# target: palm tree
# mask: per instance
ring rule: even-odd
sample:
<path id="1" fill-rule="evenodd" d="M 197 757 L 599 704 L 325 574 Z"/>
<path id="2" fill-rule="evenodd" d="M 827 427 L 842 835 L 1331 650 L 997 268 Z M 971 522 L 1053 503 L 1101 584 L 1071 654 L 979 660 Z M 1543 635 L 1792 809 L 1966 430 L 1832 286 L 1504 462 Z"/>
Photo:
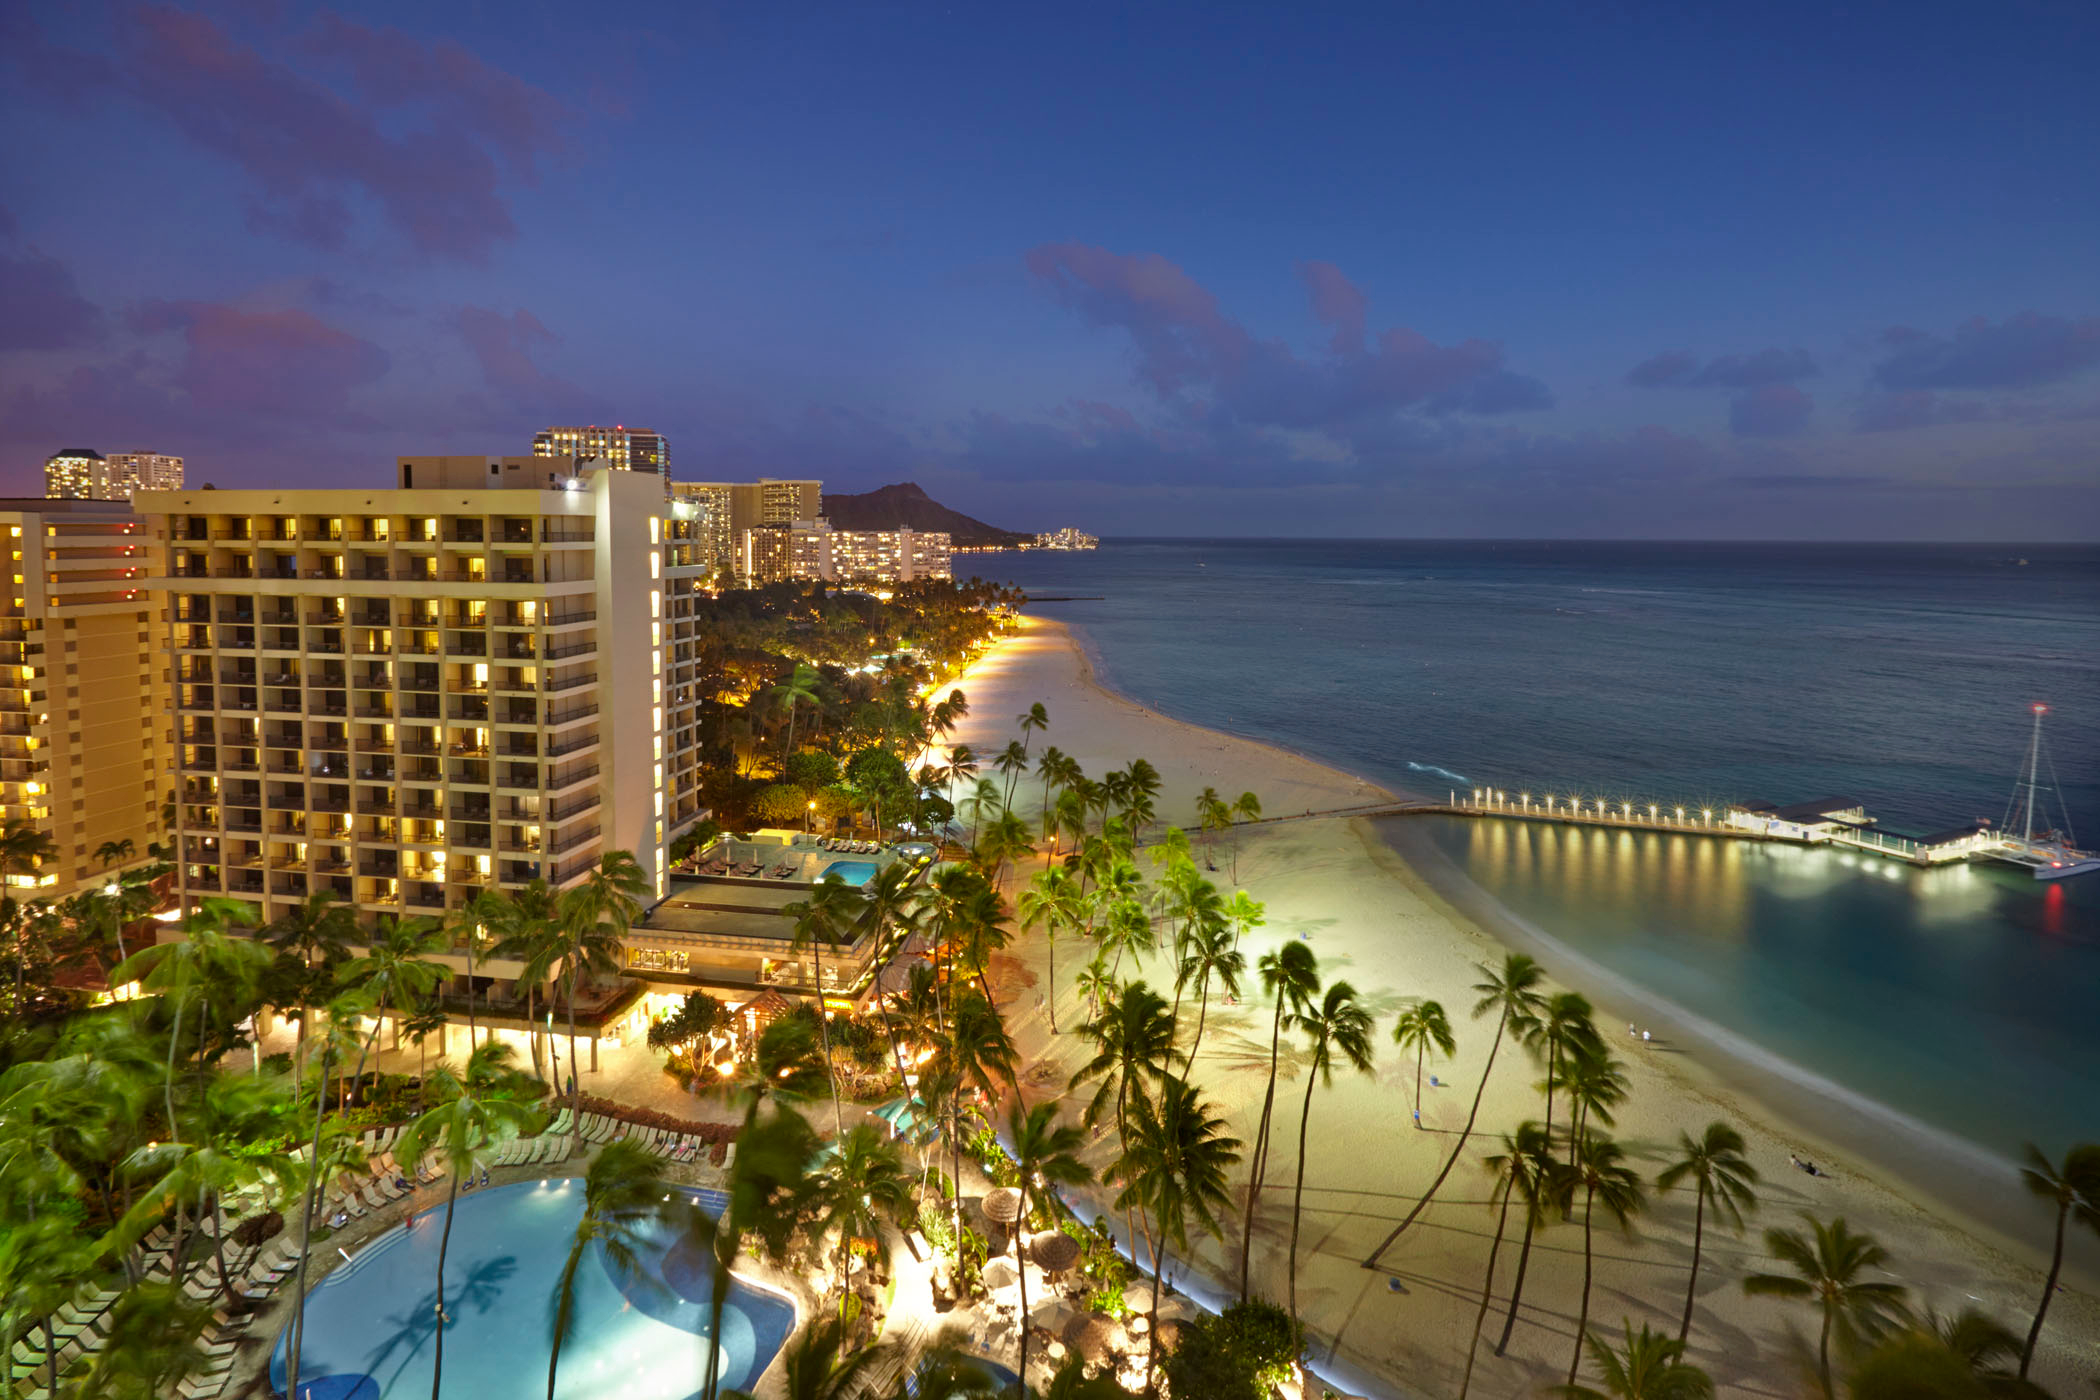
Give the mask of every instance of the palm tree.
<path id="1" fill-rule="evenodd" d="M 388 1008 L 399 1010 L 418 1005 L 432 994 L 449 973 L 446 967 L 428 957 L 444 949 L 444 935 L 430 919 L 412 917 L 384 922 L 364 955 L 347 963 L 339 976 L 343 988 L 362 991 L 373 1003 L 373 1029 L 360 1050 L 352 1084 L 361 1084 L 364 1066 L 376 1042 Z"/>
<path id="2" fill-rule="evenodd" d="M 1049 721 L 1044 703 L 1036 702 L 1031 705 L 1029 709 L 1016 717 L 1016 722 L 1021 734 L 1020 744 L 1025 758 L 1032 733 L 1047 729 Z"/>
<path id="3" fill-rule="evenodd" d="M 1773 1228 L 1763 1232 L 1767 1251 L 1793 1270 L 1792 1274 L 1754 1273 L 1743 1280 L 1744 1291 L 1750 1295 L 1798 1299 L 1815 1304 L 1821 1316 L 1817 1367 L 1825 1397 L 1835 1398 L 1830 1356 L 1833 1339 L 1846 1351 L 1878 1338 L 1903 1314 L 1905 1289 L 1899 1284 L 1863 1278 L 1867 1270 L 1880 1269 L 1888 1262 L 1887 1252 L 1869 1237 L 1851 1232 L 1842 1216 L 1826 1224 L 1804 1213 L 1808 1233 Z"/>
<path id="4" fill-rule="evenodd" d="M 1330 1085 L 1338 1058 L 1359 1072 L 1368 1074 L 1373 1067 L 1372 1016 L 1360 1003 L 1351 983 L 1338 980 L 1327 987 L 1317 1008 L 1309 1006 L 1294 1017 L 1294 1027 L 1304 1032 L 1310 1044 L 1306 1096 L 1301 1112 L 1297 1178 L 1294 1192 L 1289 1257 L 1289 1308 L 1294 1322 L 1298 1315 L 1296 1299 L 1297 1253 L 1308 1152 L 1309 1117 L 1315 1085 Z"/>
<path id="5" fill-rule="evenodd" d="M 1553 1123 L 1553 1100 L 1557 1079 L 1570 1059 L 1576 1055 L 1602 1053 L 1602 1042 L 1593 1025 L 1593 1008 L 1586 998 L 1575 992 L 1560 992 L 1548 998 L 1533 1020 L 1524 1029 L 1524 1040 L 1546 1069 L 1544 1122 L 1550 1134 Z"/>
<path id="6" fill-rule="evenodd" d="M 1205 919 L 1192 930 L 1178 970 L 1177 985 L 1194 982 L 1199 1005 L 1198 1024 L 1187 1053 L 1185 1069 L 1192 1072 L 1194 1059 L 1201 1042 L 1207 1020 L 1209 982 L 1215 977 L 1227 995 L 1237 997 L 1240 991 L 1240 979 L 1245 970 L 1245 957 L 1237 949 L 1228 925 L 1221 919 Z"/>
<path id="7" fill-rule="evenodd" d="M 535 1001 L 549 986 L 545 970 L 552 962 L 544 957 L 559 915 L 557 895 L 544 879 L 537 877 L 505 898 L 495 898 L 489 911 L 496 940 L 490 951 L 492 957 L 514 960 L 523 965 L 515 984 L 525 992 L 528 1043 L 535 1074 L 543 1075 L 541 1032 Z"/>
<path id="8" fill-rule="evenodd" d="M 1127 1212 L 1140 1205 L 1151 1215 L 1156 1232 L 1150 1337 L 1158 1337 L 1158 1307 L 1165 1265 L 1170 1249 L 1188 1250 L 1188 1227 L 1192 1220 L 1213 1236 L 1220 1232 L 1218 1212 L 1229 1204 L 1229 1171 L 1240 1159 L 1241 1141 L 1224 1134 L 1225 1123 L 1185 1080 L 1169 1075 L 1161 1085 L 1156 1103 L 1148 1096 L 1138 1099 L 1135 1122 L 1112 1174 L 1126 1185 L 1115 1204 Z M 1158 1349 L 1156 1341 L 1148 1351 L 1147 1384 L 1149 1390 Z"/>
<path id="9" fill-rule="evenodd" d="M 1732 1231 L 1740 1232 L 1745 1214 L 1757 1208 L 1754 1186 L 1760 1178 L 1756 1168 L 1746 1159 L 1743 1136 L 1724 1121 L 1710 1122 L 1699 1139 L 1680 1133 L 1679 1155 L 1657 1175 L 1657 1189 L 1669 1191 L 1688 1178 L 1695 1184 L 1695 1228 L 1691 1268 L 1678 1342 L 1686 1341 L 1694 1309 L 1703 1238 L 1704 1217 L 1710 1201 L 1718 1217 Z"/>
<path id="10" fill-rule="evenodd" d="M 1252 1162 L 1243 1222 L 1239 1288 L 1240 1301 L 1248 1299 L 1252 1233 L 1256 1205 L 1262 1190 L 1271 1128 L 1280 1051 L 1280 1036 L 1286 1014 L 1294 1021 L 1319 992 L 1317 961 L 1308 944 L 1294 940 L 1259 958 L 1258 968 L 1264 990 L 1272 996 L 1272 1041 L 1269 1071 Z"/>
<path id="11" fill-rule="evenodd" d="M 458 947 L 464 949 L 466 966 L 464 981 L 467 1018 L 468 1054 L 477 1048 L 478 1029 L 476 1005 L 476 959 L 484 939 L 497 935 L 512 914 L 508 900 L 495 891 L 484 889 L 447 914 L 444 924 L 447 948 Z"/>
<path id="12" fill-rule="evenodd" d="M 116 840 L 108 840 L 99 844 L 93 854 L 105 872 L 114 864 L 131 859 L 136 849 L 134 839 L 128 837 Z"/>
<path id="13" fill-rule="evenodd" d="M 1058 1121 L 1056 1101 L 1046 1102 L 1026 1110 L 1017 1097 L 1010 1107 L 1008 1123 L 1009 1141 L 1022 1200 L 1016 1228 L 1016 1249 L 1020 1287 L 1020 1359 L 1017 1374 L 1022 1377 L 1025 1391 L 1029 1357 L 1028 1351 L 1027 1242 L 1028 1198 L 1031 1185 L 1047 1191 L 1055 1185 L 1080 1185 L 1092 1177 L 1077 1155 L 1085 1141 L 1080 1128 Z"/>
<path id="14" fill-rule="evenodd" d="M 1592 1333 L 1582 1338 L 1602 1378 L 1602 1390 L 1572 1383 L 1554 1390 L 1566 1400 L 1711 1400 L 1715 1387 L 1707 1373 L 1683 1361 L 1685 1344 L 1650 1329 L 1644 1322 L 1636 1335 L 1630 1318 L 1623 1323 L 1625 1338 L 1624 1348 L 1616 1349 Z"/>
<path id="15" fill-rule="evenodd" d="M 710 1280 L 708 1336 L 712 1343 L 722 1336 L 722 1321 L 735 1263 L 747 1244 L 774 1262 L 783 1260 L 820 1184 L 807 1168 L 819 1149 L 817 1135 L 797 1113 L 779 1106 L 762 1119 L 753 1107 L 739 1133 L 737 1153 L 726 1187 L 729 1202 L 713 1221 L 703 1212 L 693 1212 L 692 1227 L 712 1244 L 714 1266 Z M 720 1348 L 716 1344 L 708 1368 L 702 1396 L 715 1400 L 720 1379 Z"/>
<path id="16" fill-rule="evenodd" d="M 1035 874 L 1017 901 L 1017 913 L 1024 930 L 1040 926 L 1044 929 L 1048 959 L 1048 987 L 1045 994 L 1051 1033 L 1057 1034 L 1056 1014 L 1057 982 L 1055 967 L 1055 944 L 1058 932 L 1075 932 L 1083 916 L 1078 877 L 1064 867 L 1052 864 Z"/>
<path id="17" fill-rule="evenodd" d="M 2027 1165 L 2021 1169 L 2022 1180 L 2030 1193 L 2054 1206 L 2056 1215 L 2052 1260 L 2042 1295 L 2021 1351 L 2018 1376 L 2026 1377 L 2061 1270 L 2067 1224 L 2071 1219 L 2100 1233 L 2100 1144 L 2083 1144 L 2069 1148 L 2059 1169 L 2032 1142 L 2026 1145 Z"/>
<path id="18" fill-rule="evenodd" d="M 1010 741 L 994 761 L 993 766 L 1005 777 L 1005 784 L 999 795 L 1002 807 L 1010 807 L 1014 785 L 1019 777 L 1027 772 L 1030 762 L 1026 744 L 1020 741 Z"/>
<path id="19" fill-rule="evenodd" d="M 835 1230 L 839 1236 L 839 1289 L 842 1296 L 847 1286 L 851 1256 L 858 1241 L 871 1241 L 876 1258 L 886 1255 L 889 1240 L 913 1214 L 912 1184 L 893 1136 L 872 1123 L 861 1122 L 841 1138 L 820 1172 L 822 1212 L 811 1229 L 819 1240 Z"/>
<path id="20" fill-rule="evenodd" d="M 569 1048 L 570 1103 L 572 1118 L 580 1118 L 580 1083 L 575 1022 L 578 981 L 595 974 L 617 972 L 626 934 L 649 887 L 631 853 L 615 851 L 604 854 L 583 883 L 563 893 L 557 903 L 557 914 L 539 958 L 526 966 L 526 976 L 544 979 L 557 962 L 562 968 Z"/>
<path id="21" fill-rule="evenodd" d="M 1499 972 L 1481 965 L 1483 980 L 1473 987 L 1481 996 L 1472 1013 L 1476 1018 L 1494 1009 L 1498 1014 L 1497 1030 L 1469 1114 L 1456 1145 L 1423 1196 L 1364 1262 L 1363 1268 L 1375 1268 L 1380 1257 L 1426 1208 L 1457 1163 L 1474 1126 L 1486 1084 L 1505 1033 L 1514 1028 L 1523 1033 L 1535 1019 L 1542 1003 L 1536 989 L 1544 975 L 1534 960 L 1522 954 L 1508 954 Z"/>
<path id="22" fill-rule="evenodd" d="M 547 1394 L 553 1400 L 560 1352 L 573 1328 L 576 1274 L 589 1248 L 597 1245 L 615 1272 L 636 1276 L 639 1250 L 650 1224 L 663 1220 L 672 1192 L 664 1177 L 664 1159 L 636 1139 L 624 1138 L 605 1144 L 589 1168 L 585 1178 L 583 1214 L 574 1231 L 571 1248 L 554 1289 Z"/>
<path id="23" fill-rule="evenodd" d="M 1262 805 L 1257 795 L 1251 791 L 1245 791 L 1234 801 L 1232 809 L 1234 819 L 1231 844 L 1231 879 L 1237 884 L 1237 859 L 1239 844 L 1236 827 L 1242 821 L 1249 822 L 1260 821 L 1262 814 Z"/>
<path id="24" fill-rule="evenodd" d="M 261 930 L 270 947 L 292 956 L 309 975 L 318 966 L 334 965 L 348 956 L 350 945 L 359 938 L 353 910 L 341 904 L 332 889 L 323 888 L 310 893 L 305 900 Z M 302 990 L 295 1008 L 299 1021 L 294 1053 L 295 1109 L 299 1085 L 303 1080 L 308 1027 L 308 999 Z"/>
<path id="25" fill-rule="evenodd" d="M 1447 1016 L 1440 1004 L 1434 1000 L 1418 999 L 1401 1011 L 1393 1030 L 1392 1039 L 1404 1051 L 1414 1049 L 1417 1059 L 1414 1099 L 1415 1103 L 1414 1120 L 1417 1130 L 1421 1129 L 1420 1110 L 1424 1058 L 1429 1048 L 1436 1048 L 1445 1058 L 1455 1054 L 1456 1044 Z"/>
<path id="26" fill-rule="evenodd" d="M 1080 1028 L 1080 1035 L 1096 1047 L 1096 1054 L 1072 1075 L 1067 1090 L 1075 1090 L 1090 1080 L 1099 1081 L 1081 1119 L 1087 1129 L 1093 1130 L 1112 1103 L 1118 1139 L 1128 1141 L 1130 1102 L 1144 1096 L 1146 1084 L 1162 1082 L 1169 1074 L 1174 1052 L 1174 1026 L 1166 1001 L 1141 980 L 1129 984 L 1104 1001 L 1100 1013 Z M 1126 1208 L 1125 1237 L 1131 1236 Z"/>
<path id="27" fill-rule="evenodd" d="M 67 1394 L 77 1400 L 151 1400 L 180 1393 L 183 1383 L 207 1364 L 196 1343 L 210 1317 L 209 1309 L 185 1295 L 175 1283 L 142 1283 L 122 1292 L 108 1314 L 108 1340 L 94 1354 L 86 1372 Z"/>
<path id="28" fill-rule="evenodd" d="M 1210 858 L 1214 841 L 1213 833 L 1232 825 L 1232 809 L 1213 786 L 1206 786 L 1198 796 L 1196 802 L 1200 830 L 1203 834 L 1206 856 Z"/>
<path id="29" fill-rule="evenodd" d="M 1514 1189 L 1525 1201 L 1524 1229 L 1508 1312 L 1494 1352 L 1498 1357 L 1505 1354 L 1519 1309 L 1532 1245 L 1538 1227 L 1549 1223 L 1556 1212 L 1564 1218 L 1571 1206 L 1572 1172 L 1554 1156 L 1551 1132 L 1540 1123 L 1540 1132 L 1526 1143 L 1536 1154 L 1514 1175 Z"/>
<path id="30" fill-rule="evenodd" d="M 781 914 L 795 922 L 790 949 L 797 956 L 806 948 L 812 953 L 815 970 L 817 1024 L 823 1049 L 825 1074 L 831 1084 L 836 1136 L 844 1138 L 843 1120 L 828 1037 L 828 1014 L 825 1006 L 822 955 L 824 946 L 838 947 L 865 911 L 865 900 L 859 890 L 847 884 L 835 872 L 827 872 L 805 899 L 782 906 Z"/>
<path id="31" fill-rule="evenodd" d="M 1972 1307 L 1949 1319 L 1929 1312 L 1919 1322 L 1882 1340 L 1853 1367 L 1846 1381 L 1850 1400 L 1912 1400 L 1921 1396 L 1983 1400 L 2048 1400 L 2048 1393 L 2016 1372 L 2023 1345 L 2020 1335 Z"/>
<path id="32" fill-rule="evenodd" d="M 740 1056 L 730 1077 L 722 1085 L 724 1098 L 743 1107 L 747 1125 L 755 1120 L 761 1106 L 769 1100 L 793 1103 L 813 1098 L 826 1082 L 814 1027 L 809 1020 L 799 1016 L 785 1016 L 769 1022 L 756 1036 L 749 1054 Z"/>
<path id="33" fill-rule="evenodd" d="M 1632 1217 L 1645 1205 L 1641 1177 L 1625 1163 L 1625 1151 L 1617 1142 L 1600 1134 L 1584 1133 L 1569 1144 L 1569 1164 L 1573 1184 L 1581 1188 L 1584 1199 L 1584 1271 L 1576 1332 L 1577 1343 L 1571 1360 L 1567 1384 L 1573 1387 L 1582 1356 L 1582 1339 L 1586 1336 L 1593 1271 L 1593 1223 L 1600 1206 L 1624 1230 L 1629 1229 Z"/>
<path id="34" fill-rule="evenodd" d="M 1500 1247 L 1505 1237 L 1510 1206 L 1526 1178 L 1534 1171 L 1536 1164 L 1549 1159 L 1551 1145 L 1541 1125 L 1529 1121 L 1502 1139 L 1502 1151 L 1486 1157 L 1484 1165 L 1495 1181 L 1488 1204 L 1497 1214 L 1497 1225 L 1488 1257 L 1481 1297 L 1470 1336 L 1459 1400 L 1466 1400 L 1477 1357 L 1478 1343 L 1486 1315 L 1491 1305 Z"/>
<path id="35" fill-rule="evenodd" d="M 1572 1133 L 1578 1134 L 1590 1127 L 1592 1119 L 1608 1127 L 1615 1125 L 1614 1109 L 1625 1100 L 1631 1088 L 1622 1064 L 1602 1042 L 1592 1047 L 1578 1049 L 1563 1063 L 1562 1086 L 1569 1102 Z"/>
<path id="36" fill-rule="evenodd" d="M 817 671 L 807 663 L 798 661 L 789 676 L 771 688 L 767 695 L 774 707 L 787 710 L 788 720 L 784 753 L 793 752 L 795 720 L 799 707 L 805 703 L 813 707 L 820 703 L 816 690 L 820 678 Z"/>
<path id="37" fill-rule="evenodd" d="M 967 988 L 952 1001 L 948 1030 L 928 1064 L 928 1077 L 949 1090 L 948 1135 L 951 1151 L 951 1180 L 959 1182 L 961 1138 L 961 1098 L 967 1090 L 995 1100 L 1002 1085 L 1018 1093 L 1015 1083 L 1016 1047 L 996 1009 L 977 991 Z M 960 1239 L 960 1186 L 954 1197 L 955 1222 Z"/>
<path id="38" fill-rule="evenodd" d="M 405 1162 L 416 1162 L 433 1149 L 443 1156 L 448 1175 L 446 1211 L 437 1263 L 432 1400 L 438 1400 L 442 1382 L 443 1340 L 448 1317 L 444 1310 L 446 1261 L 459 1181 L 479 1169 L 491 1149 L 499 1142 L 519 1136 L 535 1115 L 528 1105 L 492 1095 L 480 1094 L 448 1066 L 440 1063 L 433 1075 L 440 1102 L 417 1118 L 404 1133 L 397 1156 Z"/>
<path id="39" fill-rule="evenodd" d="M 782 1356 L 783 1385 L 770 1393 L 782 1400 L 841 1400 L 860 1395 L 871 1371 L 889 1358 L 894 1349 L 891 1343 L 877 1342 L 857 1347 L 847 1346 L 844 1323 L 834 1318 L 814 1323 Z M 745 1391 L 723 1391 L 723 1400 L 753 1400 Z"/>

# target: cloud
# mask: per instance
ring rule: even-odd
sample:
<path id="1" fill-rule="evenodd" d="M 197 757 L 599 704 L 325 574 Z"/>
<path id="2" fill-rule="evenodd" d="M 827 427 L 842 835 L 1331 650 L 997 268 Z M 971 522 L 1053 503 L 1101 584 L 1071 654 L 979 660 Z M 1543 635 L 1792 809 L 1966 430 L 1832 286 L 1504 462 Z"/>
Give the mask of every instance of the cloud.
<path id="1" fill-rule="evenodd" d="M 0 352 L 20 350 L 44 351 L 83 348 L 99 343 L 105 331 L 104 312 L 79 294 L 72 272 L 65 265 L 32 247 L 13 252 L 0 249 Z M 0 240 L 11 240 L 14 232 L 12 216 L 0 208 Z"/>
<path id="2" fill-rule="evenodd" d="M 605 403 L 569 381 L 544 371 L 532 358 L 535 346 L 554 346 L 559 340 L 530 312 L 521 308 L 508 315 L 482 307 L 466 306 L 459 311 L 454 326 L 478 363 L 485 385 L 511 409 L 523 412 L 540 424 L 581 418 L 585 422 L 605 414 Z"/>
<path id="3" fill-rule="evenodd" d="M 1127 334 L 1137 356 L 1135 382 L 1160 404 L 1174 431 L 1196 435 L 1190 449 L 1227 461 L 1256 459 L 1296 461 L 1361 458 L 1380 449 L 1410 413 L 1496 415 L 1548 406 L 1552 396 L 1541 382 L 1507 370 L 1499 344 L 1476 338 L 1444 346 L 1406 327 L 1370 333 L 1364 294 L 1331 264 L 1310 261 L 1299 266 L 1315 318 L 1333 332 L 1324 355 L 1304 357 L 1279 340 L 1258 338 L 1223 310 L 1216 296 L 1176 265 L 1155 254 L 1122 255 L 1093 245 L 1066 243 L 1039 246 L 1025 254 L 1026 270 L 1047 293 L 1090 323 Z M 1011 445 L 1011 434 L 989 421 L 979 431 Z M 1330 451 L 1307 440 L 1307 434 L 1327 439 Z"/>
<path id="4" fill-rule="evenodd" d="M 324 11 L 294 55 L 346 71 L 355 101 L 286 59 L 244 45 L 210 17 L 151 3 L 122 12 L 111 57 L 51 47 L 26 16 L 5 26 L 5 39 L 29 81 L 73 101 L 81 90 L 126 94 L 155 111 L 196 144 L 234 163 L 255 185 L 250 227 L 321 248 L 342 247 L 367 205 L 414 249 L 424 255 L 478 261 L 517 231 L 501 187 L 505 179 L 531 184 L 541 160 L 559 150 L 574 112 L 563 100 L 487 65 L 451 41 L 424 44 L 394 30 L 374 30 Z"/>
<path id="5" fill-rule="evenodd" d="M 2037 386 L 2066 379 L 2100 363 L 2100 316 L 2074 320 L 2025 311 L 1996 324 L 1978 316 L 1944 338 L 1901 326 L 1883 332 L 1882 343 L 1893 351 L 1873 367 L 1872 380 L 1882 388 L 1892 390 L 1982 389 Z"/>
<path id="6" fill-rule="evenodd" d="M 1751 353 L 1718 356 L 1702 365 L 1697 356 L 1682 350 L 1664 351 L 1634 366 L 1625 378 L 1634 387 L 1719 388 L 1750 389 L 1791 382 L 1818 374 L 1817 364 L 1807 350 L 1770 348 Z"/>
<path id="7" fill-rule="evenodd" d="M 1766 383 L 1739 395 L 1730 405 L 1730 425 L 1736 435 L 1750 437 L 1779 437 L 1797 433 L 1805 426 L 1812 410 L 1813 400 L 1792 384 Z"/>
<path id="8" fill-rule="evenodd" d="M 1665 387 L 1683 384 L 1696 370 L 1700 361 L 1688 351 L 1674 350 L 1661 352 L 1635 365 L 1626 376 L 1627 383 L 1636 387 Z"/>
<path id="9" fill-rule="evenodd" d="M 251 309 L 221 303 L 149 300 L 136 307 L 128 318 L 132 331 L 148 336 L 173 332 L 183 336 L 185 352 L 171 379 L 194 407 L 208 415 L 232 414 L 338 423 L 348 418 L 350 393 L 384 377 L 392 358 L 378 346 L 332 326 L 303 309 Z"/>

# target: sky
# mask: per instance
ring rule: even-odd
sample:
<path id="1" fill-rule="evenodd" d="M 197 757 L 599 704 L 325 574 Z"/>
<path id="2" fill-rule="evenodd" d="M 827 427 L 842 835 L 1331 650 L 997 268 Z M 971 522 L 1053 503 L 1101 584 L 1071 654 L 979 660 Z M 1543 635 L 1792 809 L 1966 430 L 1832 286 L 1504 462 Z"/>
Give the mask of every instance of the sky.
<path id="1" fill-rule="evenodd" d="M 664 432 L 677 478 L 819 477 L 842 492 L 913 480 L 946 503 L 1007 527 L 1157 535 L 2100 540 L 2100 7 L 2087 3 L 1144 5 L 445 3 L 324 8 L 278 0 L 128 5 L 14 2 L 0 19 L 0 492 L 40 495 L 43 458 L 65 447 L 181 453 L 194 485 L 380 484 L 400 453 L 524 453 L 542 426 L 597 421 Z"/>

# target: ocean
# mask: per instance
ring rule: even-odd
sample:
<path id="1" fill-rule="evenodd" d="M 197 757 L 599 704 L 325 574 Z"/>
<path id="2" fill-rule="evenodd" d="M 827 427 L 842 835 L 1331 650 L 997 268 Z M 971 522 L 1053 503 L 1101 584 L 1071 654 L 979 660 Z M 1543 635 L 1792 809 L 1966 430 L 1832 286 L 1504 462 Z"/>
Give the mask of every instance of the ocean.
<path id="1" fill-rule="evenodd" d="M 968 571 L 1017 583 L 1039 599 L 1032 610 L 1076 625 L 1105 683 L 1175 717 L 1286 746 L 1424 797 L 1480 786 L 1700 809 L 1748 799 L 1856 798 L 1889 827 L 1930 832 L 2002 816 L 2026 756 L 2030 703 L 2046 702 L 2056 785 L 2075 831 L 2100 847 L 2100 548 L 2047 546 L 1176 540 L 1107 540 L 1098 552 L 967 556 Z M 2032 1138 L 2051 1151 L 2100 1136 L 2100 874 L 2051 886 L 2010 868 L 1919 869 L 1837 852 L 1444 818 L 1386 822 L 1388 837 L 1429 880 L 1484 898 L 1612 973 L 1802 1070 L 2004 1156 Z"/>

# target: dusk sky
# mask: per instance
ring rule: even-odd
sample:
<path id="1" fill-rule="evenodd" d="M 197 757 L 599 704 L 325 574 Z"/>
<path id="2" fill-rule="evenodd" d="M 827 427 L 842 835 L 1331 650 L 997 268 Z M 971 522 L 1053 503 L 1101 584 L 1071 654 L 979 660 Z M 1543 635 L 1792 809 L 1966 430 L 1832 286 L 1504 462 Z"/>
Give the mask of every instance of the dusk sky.
<path id="1" fill-rule="evenodd" d="M 401 452 L 521 453 L 552 422 L 618 422 L 665 432 L 680 479 L 817 476 L 841 491 L 906 480 L 999 525 L 1135 534 L 2100 539 L 2100 5 L 2063 4 L 1162 6 L 549 4 L 110 6 L 16 2 L 0 8 L 0 463 L 8 493 L 41 494 L 41 461 L 64 446 L 182 453 L 194 485 L 382 483 Z"/>

